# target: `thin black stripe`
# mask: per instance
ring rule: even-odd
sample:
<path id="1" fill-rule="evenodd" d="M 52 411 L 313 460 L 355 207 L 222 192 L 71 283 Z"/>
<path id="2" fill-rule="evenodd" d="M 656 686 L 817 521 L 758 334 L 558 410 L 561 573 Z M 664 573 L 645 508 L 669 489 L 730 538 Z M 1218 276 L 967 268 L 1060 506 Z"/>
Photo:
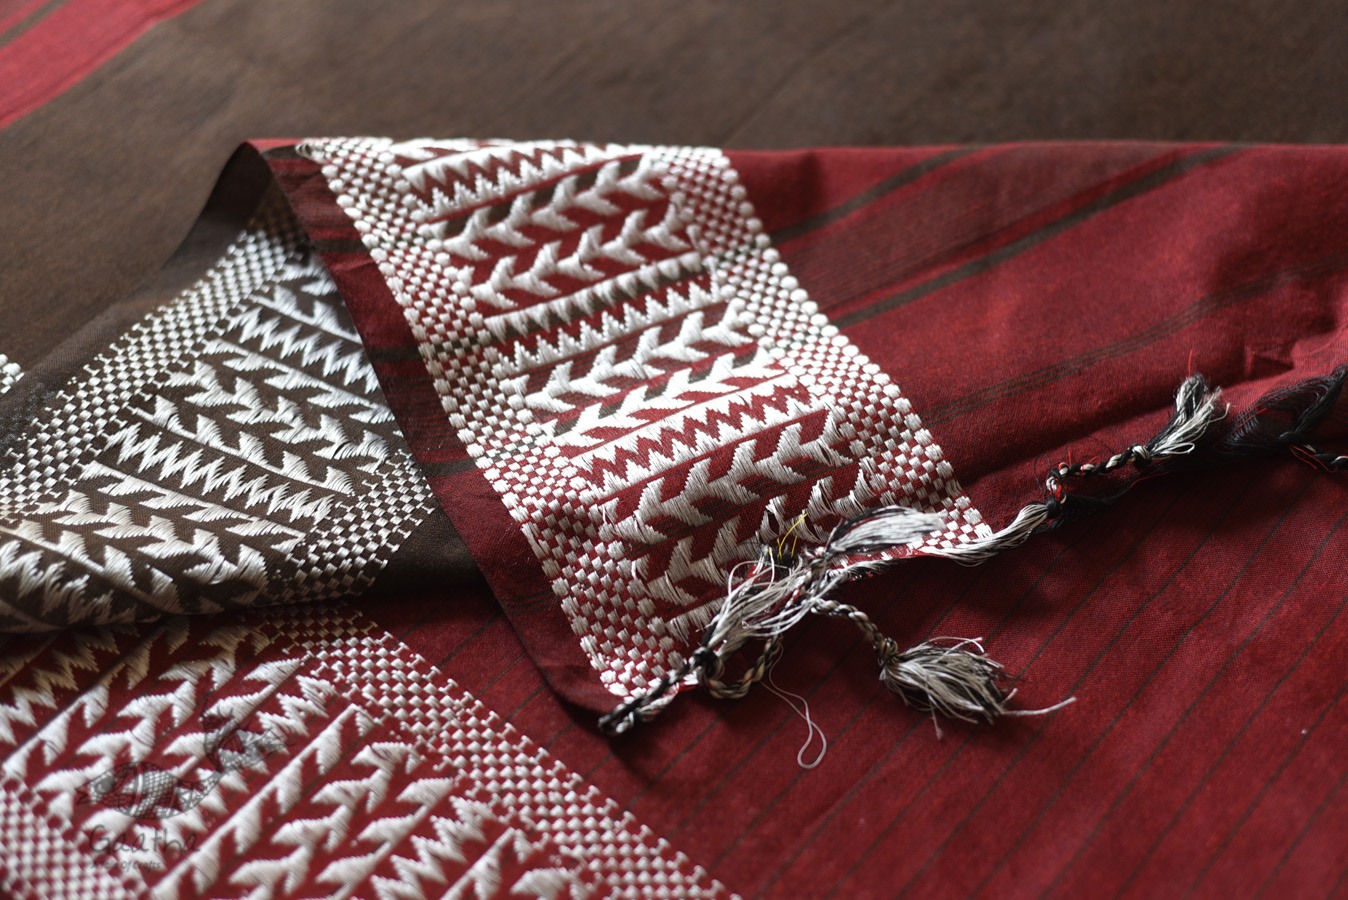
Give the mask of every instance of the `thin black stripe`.
<path id="1" fill-rule="evenodd" d="M 514 707 L 508 713 L 501 716 L 504 722 L 511 722 L 514 718 L 520 712 L 543 692 L 547 689 L 548 685 L 540 678 L 540 683 L 519 703 Z"/>
<path id="2" fill-rule="evenodd" d="M 769 234 L 775 246 L 795 239 L 841 219 L 910 184 L 940 168 L 983 148 L 976 146 L 969 146 L 954 149 L 941 153 L 903 170 L 844 202 L 838 206 L 789 226 L 784 227 Z"/>
<path id="3" fill-rule="evenodd" d="M 1191 792 L 1174 818 L 1178 819 L 1187 809 L 1192 800 L 1211 777 L 1217 768 L 1248 730 L 1273 696 L 1296 671 L 1318 642 L 1348 606 L 1348 596 L 1345 596 L 1329 620 L 1319 629 L 1314 637 L 1303 649 L 1297 660 L 1279 680 L 1260 705 L 1246 721 L 1238 733 L 1232 737 L 1220 756 L 1210 764 L 1204 776 Z M 1227 836 L 1218 852 L 1219 855 L 1243 822 L 1243 817 L 1241 821 Z M 1265 785 L 1265 791 L 1282 771 L 1282 766 Z M 1217 857 L 1213 856 L 1200 874 L 1199 878 Z M 1293 755 L 1299 749 L 1299 745 L 1292 750 Z M 1308 737 L 1312 726 L 1302 738 Z"/>
<path id="4" fill-rule="evenodd" d="M 499 604 L 504 611 L 518 613 L 532 613 L 545 605 L 547 601 L 554 600 L 556 596 L 551 588 L 545 588 L 530 594 L 501 598 L 497 598 Z"/>
<path id="5" fill-rule="evenodd" d="M 551 752 L 551 748 L 565 735 L 575 728 L 576 724 L 574 719 L 569 718 L 547 743 L 540 744 L 541 748 L 546 751 Z M 601 764 L 609 758 L 612 754 L 611 748 L 601 759 Z M 518 726 L 513 726 L 523 733 L 524 729 Z"/>
<path id="6" fill-rule="evenodd" d="M 838 328 L 846 328 L 923 298 L 963 280 L 984 273 L 1030 249 L 1059 235 L 1102 212 L 1164 186 L 1191 171 L 1235 153 L 1240 148 L 1224 146 L 1201 150 L 1152 171 L 1115 189 L 1027 235 L 952 270 L 833 321 Z"/>
<path id="7" fill-rule="evenodd" d="M 721 716 L 712 715 L 709 719 L 707 725 L 695 736 L 656 773 L 650 779 L 645 781 L 639 791 L 626 800 L 624 804 L 626 808 L 630 810 L 634 808 L 639 800 L 661 781 L 675 765 L 721 721 Z"/>
<path id="8" fill-rule="evenodd" d="M 1345 769 L 1332 790 L 1328 792 L 1309 817 L 1297 836 L 1280 858 L 1274 868 L 1262 883 L 1255 895 L 1255 900 L 1259 900 L 1264 894 L 1292 855 L 1311 831 L 1312 826 L 1330 803 L 1348 782 L 1348 769 Z"/>
<path id="9" fill-rule="evenodd" d="M 610 745 L 610 749 L 592 766 L 581 775 L 582 780 L 588 784 L 593 784 L 593 774 L 597 771 L 615 755 Z"/>
<path id="10" fill-rule="evenodd" d="M 1304 264 L 1279 270 L 1220 292 L 1205 296 L 1184 309 L 1136 333 L 1113 343 L 1094 348 L 1067 359 L 986 387 L 926 411 L 921 418 L 928 427 L 962 417 L 996 402 L 1051 383 L 1105 361 L 1133 353 L 1174 334 L 1186 327 L 1221 309 L 1261 297 L 1277 287 L 1342 271 L 1348 264 L 1348 254 L 1337 254 Z"/>
<path id="11" fill-rule="evenodd" d="M 499 612 L 496 616 L 489 618 L 469 635 L 447 652 L 441 660 L 434 664 L 437 669 L 441 669 L 481 636 L 487 629 L 504 618 L 504 614 Z M 420 619 L 401 633 L 398 639 L 404 646 L 408 646 L 405 639 L 414 631 L 418 629 L 433 617 L 435 611 L 428 611 L 427 615 Z M 409 645 L 408 649 L 416 652 Z"/>
<path id="12" fill-rule="evenodd" d="M 714 787 L 703 794 L 695 807 L 679 821 L 673 832 L 678 833 L 691 821 L 696 819 L 701 811 L 711 799 L 721 792 L 728 783 L 732 782 L 735 774 L 761 751 L 768 741 L 781 731 L 795 716 L 790 712 L 784 711 L 779 717 L 776 725 L 758 740 L 752 748 L 732 767 L 725 772 Z M 813 697 L 840 668 L 861 640 L 859 635 L 844 653 L 839 654 L 825 676 L 817 681 L 805 696 L 807 700 Z M 915 573 L 911 573 L 903 587 L 895 591 L 895 597 L 891 601 L 890 606 L 906 593 L 915 577 Z M 717 866 L 725 855 L 724 851 L 711 865 Z"/>
<path id="13" fill-rule="evenodd" d="M 477 699 L 484 695 L 501 680 L 510 669 L 527 657 L 527 652 L 522 649 L 501 666 L 488 682 L 479 686 L 472 692 L 472 696 Z"/>
<path id="14" fill-rule="evenodd" d="M 1335 524 L 1319 545 L 1307 563 L 1288 586 L 1276 604 L 1267 612 L 1254 629 L 1228 658 L 1181 715 L 1123 791 L 1118 796 L 1098 822 L 1087 839 L 1064 869 L 1069 868 L 1097 835 L 1105 820 L 1111 815 L 1180 727 L 1229 667 L 1282 607 L 1305 575 L 1312 567 L 1335 534 L 1348 518 L 1346 513 Z M 1209 764 L 1202 778 L 1165 825 L 1131 872 L 1127 883 L 1131 883 L 1142 867 L 1188 808 L 1193 798 L 1220 765 L 1239 738 L 1256 718 L 1283 683 L 1295 670 L 1295 664 L 1278 681 L 1259 705 L 1249 716 L 1239 732 L 1231 739 L 1218 757 Z"/>
<path id="15" fill-rule="evenodd" d="M 57 9 L 64 5 L 64 0 L 53 0 L 30 14 L 0 36 L 0 48 L 7 46 L 20 38 L 38 24 L 49 16 Z"/>
<path id="16" fill-rule="evenodd" d="M 1348 682 L 1344 683 L 1331 703 L 1327 704 L 1315 720 L 1303 733 L 1295 746 L 1285 756 L 1278 768 L 1264 784 L 1258 793 L 1251 801 L 1237 823 L 1228 831 L 1221 844 L 1196 875 L 1185 894 L 1186 899 L 1195 892 L 1211 867 L 1221 856 L 1232 840 L 1241 829 L 1265 796 L 1295 758 L 1330 712 L 1337 708 L 1348 693 Z M 1335 618 L 1325 625 L 1303 652 L 1302 659 L 1309 653 L 1310 649 L 1338 617 L 1337 612 Z"/>
<path id="17" fill-rule="evenodd" d="M 892 752 L 904 744 L 915 731 L 927 724 L 928 719 L 919 716 L 912 722 L 881 759 L 874 763 L 830 809 L 804 842 L 798 846 L 792 854 L 781 862 L 772 878 L 757 892 L 756 897 L 764 897 L 799 858 L 821 835 L 843 809 L 849 804 L 864 785 L 877 773 L 881 763 L 887 760 Z M 888 694 L 888 689 L 877 686 L 873 694 L 834 737 L 831 743 L 836 742 L 853 728 L 881 693 Z"/>
<path id="18" fill-rule="evenodd" d="M 1105 823 L 1129 795 L 1179 729 L 1235 660 L 1263 629 L 1290 595 L 1296 584 L 1317 559 L 1332 535 L 1331 531 L 1277 603 L 1271 607 L 1180 715 L 1127 784 L 1114 798 L 1069 860 L 1061 867 L 1053 885 L 1074 866 L 1077 860 L 1092 843 Z M 1099 744 L 1112 730 L 1137 696 L 1150 682 L 1183 642 L 1217 605 L 1227 596 L 1304 494 L 1315 481 L 1312 476 L 1287 506 L 1275 525 L 1212 606 L 1181 635 L 1172 650 L 1126 703 L 1123 709 L 1062 780 L 1058 790 L 1041 809 L 1035 819 L 971 895 L 975 894 L 1000 870 L 1056 802 Z M 1134 870 L 1134 875 L 1173 823 L 1173 819 L 1159 833 L 1153 844 Z M 1339 524 L 1348 518 L 1347 513 Z"/>
<path id="19" fill-rule="evenodd" d="M 745 837 L 753 834 L 759 822 L 772 813 L 778 803 L 806 775 L 806 770 L 801 770 L 771 799 L 751 822 L 740 830 L 739 835 L 711 862 L 711 867 L 716 868 L 736 849 Z M 836 658 L 826 673 L 804 696 L 807 701 L 816 695 L 863 643 L 863 638 L 858 634 Z M 723 779 L 722 784 L 741 768 L 758 755 L 771 738 L 775 737 L 795 716 L 785 713 L 775 727 L 757 743 L 753 749 L 737 763 L 734 769 Z M 853 715 L 835 737 L 840 737 L 848 732 L 882 689 L 873 690 L 871 696 Z M 901 589 L 895 591 L 896 598 L 907 593 L 914 579 L 910 578 L 908 583 Z M 699 804 L 698 809 L 703 807 L 711 795 L 706 795 Z M 686 817 L 680 824 L 680 829 L 687 821 Z"/>
<path id="20" fill-rule="evenodd" d="M 1096 592 L 1131 559 L 1142 544 L 1160 524 L 1168 518 L 1170 512 L 1191 489 L 1187 484 L 1184 489 L 1175 494 L 1159 516 L 1142 531 L 1117 563 L 1092 586 L 1042 643 L 1025 668 L 1033 664 Z M 836 895 L 838 889 L 871 855 L 884 838 L 930 788 L 939 776 L 939 772 L 927 780 L 923 787 L 887 825 L 885 829 L 872 841 L 830 892 L 829 897 Z M 1144 603 L 1120 628 L 1115 637 L 1097 656 L 1066 693 L 1072 694 L 1092 672 L 1122 632 L 1128 628 L 1148 603 Z M 1002 774 L 1003 778 L 1020 760 L 1047 726 L 1046 722 L 1038 725 L 1036 731 Z M 1159 590 L 1164 591 L 1183 568 L 1216 531 L 1219 521 L 1212 528 L 1185 562 L 1172 573 Z M 1253 484 L 1253 476 L 1247 486 L 1222 516 L 1222 522 Z M 946 764 L 957 757 L 970 740 L 970 734 L 951 755 Z M 951 834 L 969 820 L 968 816 L 952 830 Z M 1000 778 L 989 788 L 988 794 L 1000 784 Z"/>
<path id="21" fill-rule="evenodd" d="M 763 889 L 761 896 L 778 881 L 803 853 L 813 845 L 824 831 L 825 827 L 852 802 L 852 798 L 874 777 L 880 775 L 888 762 L 919 725 L 925 724 L 926 718 L 919 718 L 917 722 L 895 742 L 889 750 L 855 781 L 840 801 L 833 806 L 807 838 L 795 850 Z M 1022 604 L 1047 576 L 1064 556 L 1086 540 L 1093 531 L 1093 527 L 1081 531 L 1072 543 L 1066 544 L 1033 581 L 1016 600 L 1014 607 Z M 962 597 L 962 592 L 961 597 L 951 602 L 941 617 L 931 628 L 929 633 L 936 633 L 936 631 L 958 604 Z M 861 709 L 864 713 L 874 701 L 876 695 L 872 695 Z M 979 570 L 979 578 L 993 569 L 986 566 Z M 972 590 L 977 584 L 977 577 L 967 589 Z M 858 717 L 853 717 L 852 721 L 847 723 L 849 729 Z M 1099 523 L 1100 517 L 1091 520 L 1092 524 Z M 838 738 L 845 734 L 845 730 L 838 732 Z"/>
<path id="22" fill-rule="evenodd" d="M 1228 586 L 1185 631 L 1124 703 L 1116 715 L 1078 760 L 1050 801 L 1050 805 L 1056 801 L 1062 790 L 1081 768 L 1127 712 L 1137 698 L 1154 680 L 1178 651 L 1179 647 L 1200 623 L 1217 608 L 1290 514 L 1295 502 L 1311 484 L 1313 477 L 1305 485 L 1266 534 L 1253 555 L 1249 557 L 1232 579 Z M 1130 616 L 1073 685 L 1069 693 L 1075 693 L 1077 689 L 1131 627 L 1144 609 L 1165 593 L 1178 577 L 1192 562 L 1216 532 L 1218 526 L 1236 508 L 1234 503 L 1194 550 L 1157 591 Z M 919 869 L 904 885 L 904 890 L 922 876 L 950 842 L 962 831 L 995 792 L 1008 774 L 1014 769 L 1045 731 L 1046 723 L 1035 734 L 959 823 L 952 829 Z M 1239 497 L 1243 499 L 1255 482 L 1256 475 L 1247 484 Z M 1066 872 L 1064 868 L 1059 870 L 1059 879 Z"/>
<path id="23" fill-rule="evenodd" d="M 1345 868 L 1329 892 L 1330 897 L 1338 896 L 1342 890 L 1346 882 L 1348 882 L 1348 867 Z"/>
<path id="24" fill-rule="evenodd" d="M 753 827 L 773 810 L 776 806 L 808 772 L 802 770 L 774 796 L 756 818 L 711 865 L 716 866 L 747 836 L 753 832 Z M 834 742 L 846 735 L 868 709 L 878 700 L 891 696 L 889 692 L 877 687 L 864 701 L 853 715 L 833 736 Z M 988 569 L 982 567 L 970 581 L 948 605 L 940 617 L 926 632 L 925 636 L 928 640 L 943 621 L 975 587 Z M 862 639 L 859 635 L 838 656 L 832 667 L 810 690 L 805 696 L 807 700 L 825 685 L 862 643 Z M 769 735 L 758 742 L 754 749 L 736 764 L 736 770 L 753 759 L 771 737 L 777 733 L 790 719 L 790 715 L 785 715 Z M 887 615 L 908 591 L 913 587 L 914 577 L 893 593 L 889 602 L 884 605 L 880 614 Z M 895 745 L 903 742 L 915 728 L 927 721 L 920 717 L 915 724 L 908 729 Z M 761 891 L 766 891 L 785 871 L 786 866 L 777 868 L 777 875 Z M 786 865 L 790 864 L 807 847 L 808 843 L 799 847 Z M 1070 548 L 1065 546 L 1050 564 L 1049 569 Z M 689 815 L 676 826 L 681 829 L 693 815 Z M 711 796 L 706 794 L 697 808 L 702 808 Z M 1036 585 L 1048 570 L 1035 581 Z M 1034 584 L 1026 592 L 1033 590 Z"/>

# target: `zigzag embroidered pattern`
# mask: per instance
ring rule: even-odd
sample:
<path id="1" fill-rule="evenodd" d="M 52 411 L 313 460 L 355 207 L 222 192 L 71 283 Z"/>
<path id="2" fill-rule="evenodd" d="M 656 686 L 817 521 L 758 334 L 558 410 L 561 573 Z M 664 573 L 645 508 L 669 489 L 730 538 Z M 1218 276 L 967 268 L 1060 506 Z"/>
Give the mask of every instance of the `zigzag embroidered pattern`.
<path id="1" fill-rule="evenodd" d="M 940 514 L 947 527 L 930 542 L 949 547 L 987 532 L 933 440 L 896 386 L 828 324 L 773 250 L 725 157 L 717 151 L 550 143 L 498 144 L 333 140 L 305 142 L 298 150 L 318 163 L 404 311 L 453 427 L 531 544 L 587 656 L 610 691 L 628 697 L 680 662 L 685 634 L 706 623 L 725 591 L 729 570 L 797 522 L 801 541 L 821 541 L 843 517 L 892 502 Z"/>
<path id="2" fill-rule="evenodd" d="M 43 630 L 79 622 L 129 621 L 175 612 L 212 612 L 240 606 L 342 596 L 367 584 L 428 509 L 429 495 L 411 463 L 356 334 L 326 272 L 299 242 L 295 226 L 274 198 L 216 268 L 183 296 L 146 321 L 89 368 L 89 378 L 70 386 L 54 405 L 54 415 L 24 438 L 0 482 L 0 624 L 7 630 Z"/>
<path id="3" fill-rule="evenodd" d="M 709 897 L 727 895 L 726 889 L 413 653 L 347 607 L 309 604 L 231 617 L 175 617 L 150 629 L 121 626 L 64 633 L 44 641 L 14 641 L 0 652 L 0 845 L 26 849 L 0 860 L 0 885 L 15 897 L 346 896 L 386 898 L 532 896 L 556 898 L 594 896 Z"/>

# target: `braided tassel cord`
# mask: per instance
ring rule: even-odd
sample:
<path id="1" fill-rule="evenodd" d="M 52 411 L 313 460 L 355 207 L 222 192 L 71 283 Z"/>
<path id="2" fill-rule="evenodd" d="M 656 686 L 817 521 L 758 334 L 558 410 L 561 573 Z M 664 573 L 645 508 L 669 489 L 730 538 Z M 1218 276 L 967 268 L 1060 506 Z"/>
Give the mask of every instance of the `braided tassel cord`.
<path id="1" fill-rule="evenodd" d="M 830 591 L 856 574 L 874 569 L 874 555 L 915 542 L 944 526 L 939 516 L 901 507 L 886 507 L 840 523 L 823 546 L 788 556 L 780 547 L 765 546 L 745 577 L 731 589 L 722 606 L 706 628 L 699 646 L 677 667 L 667 673 L 648 690 L 626 701 L 599 721 L 605 733 L 620 734 L 653 716 L 663 705 L 663 700 L 685 682 L 705 684 L 719 698 L 738 698 L 765 675 L 775 657 L 779 637 L 811 613 Z M 747 672 L 732 682 L 721 681 L 725 661 L 753 638 L 764 641 L 764 648 Z"/>
<path id="2" fill-rule="evenodd" d="M 788 554 L 781 545 L 763 547 L 757 559 L 737 566 L 726 599 L 708 625 L 696 649 L 644 691 L 627 699 L 599 721 L 604 732 L 618 735 L 655 716 L 683 685 L 701 684 L 719 698 L 740 698 L 768 673 L 781 652 L 781 636 L 811 614 L 845 618 L 857 626 L 875 650 L 883 682 L 912 708 L 937 716 L 969 722 L 992 722 L 1004 716 L 1047 714 L 1071 703 L 1073 698 L 1040 710 L 1011 710 L 1004 668 L 985 655 L 980 639 L 939 638 L 904 650 L 881 632 L 863 611 L 828 597 L 839 585 L 896 561 L 889 551 L 910 547 L 945 527 L 940 516 L 894 505 L 865 513 L 840 523 L 822 546 Z M 950 547 L 923 546 L 922 553 L 977 564 L 1077 515 L 1112 505 L 1145 476 L 1210 462 L 1287 453 L 1327 471 L 1348 470 L 1348 454 L 1327 448 L 1326 439 L 1348 435 L 1348 411 L 1342 409 L 1348 365 L 1331 373 L 1267 395 L 1238 417 L 1224 435 L 1212 434 L 1229 413 L 1218 388 L 1210 387 L 1201 375 L 1190 376 L 1178 387 L 1170 419 L 1153 437 L 1099 461 L 1055 465 L 1045 481 L 1046 500 L 1029 503 L 1002 529 Z M 724 680 L 725 662 L 752 640 L 761 642 L 760 653 L 738 678 Z M 1110 487 L 1089 493 L 1074 486 L 1098 481 Z"/>
<path id="3" fill-rule="evenodd" d="M 617 735 L 654 716 L 680 685 L 690 682 L 705 685 L 717 698 L 738 699 L 766 675 L 780 653 L 780 637 L 810 614 L 847 618 L 858 627 L 876 650 L 883 682 L 915 709 L 967 721 L 991 721 L 1004 714 L 1011 695 L 1000 685 L 1005 676 L 1001 666 L 984 656 L 979 641 L 957 641 L 950 645 L 924 644 L 903 652 L 860 610 L 826 597 L 839 585 L 882 564 L 875 556 L 919 540 L 943 527 L 941 517 L 901 507 L 886 507 L 839 524 L 823 546 L 786 558 L 774 547 L 765 547 L 744 580 L 735 586 L 705 631 L 700 645 L 677 667 L 664 675 L 653 687 L 623 703 L 599 722 L 604 732 Z M 764 641 L 760 654 L 739 678 L 728 682 L 721 679 L 727 659 L 752 639 Z M 1019 526 L 1007 539 L 1019 538 Z"/>

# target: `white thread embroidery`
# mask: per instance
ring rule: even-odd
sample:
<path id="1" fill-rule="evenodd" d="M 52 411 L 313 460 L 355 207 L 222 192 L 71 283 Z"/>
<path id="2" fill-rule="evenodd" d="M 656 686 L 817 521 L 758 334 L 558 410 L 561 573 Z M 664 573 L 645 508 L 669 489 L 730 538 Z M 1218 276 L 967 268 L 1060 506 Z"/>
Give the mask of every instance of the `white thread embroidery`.
<path id="1" fill-rule="evenodd" d="M 307 141 L 299 151 L 318 162 L 405 312 L 452 425 L 534 548 L 583 649 L 611 692 L 628 697 L 680 662 L 681 639 L 706 624 L 723 598 L 727 572 L 797 521 L 801 542 L 820 542 L 841 518 L 896 503 L 940 515 L 945 527 L 928 544 L 951 549 L 987 533 L 933 439 L 896 386 L 827 322 L 772 248 L 726 157 L 715 150 L 611 147 L 563 143 L 502 144 L 358 139 Z"/>
<path id="2" fill-rule="evenodd" d="M 349 607 L 308 604 L 226 619 L 183 616 L 153 627 L 86 629 L 0 651 L 0 842 L 13 851 L 0 860 L 0 889 L 48 896 L 195 896 L 237 891 L 248 895 L 402 897 L 569 891 L 574 896 L 701 898 L 727 895 L 727 889 L 428 663 Z M 87 788 L 125 758 L 183 785 L 210 785 L 202 797 L 156 819 L 134 818 Z M 270 734 L 265 750 L 219 770 L 225 755 L 211 740 L 219 721 L 233 723 L 237 734 Z M 145 777 L 131 777 L 119 787 L 133 795 L 154 787 Z"/>
<path id="3" fill-rule="evenodd" d="M 398 434 L 362 345 L 325 270 L 301 241 L 296 223 L 274 195 L 214 269 L 180 297 L 142 322 L 97 360 L 52 403 L 53 413 L 22 437 L 0 479 L 0 615 L 7 630 L 43 630 L 81 622 L 125 621 L 168 612 L 211 612 L 256 602 L 280 603 L 347 595 L 368 584 L 433 503 Z"/>

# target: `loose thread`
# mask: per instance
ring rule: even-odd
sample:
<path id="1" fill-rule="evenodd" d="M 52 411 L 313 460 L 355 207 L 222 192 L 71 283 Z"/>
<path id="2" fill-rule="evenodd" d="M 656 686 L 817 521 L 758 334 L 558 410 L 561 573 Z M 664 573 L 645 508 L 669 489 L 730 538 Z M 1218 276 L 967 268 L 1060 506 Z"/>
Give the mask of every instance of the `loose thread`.
<path id="1" fill-rule="evenodd" d="M 1348 471 L 1348 455 L 1338 451 L 1322 449 L 1337 436 L 1340 444 L 1348 427 L 1348 411 L 1343 408 L 1345 383 L 1348 379 L 1348 365 L 1343 365 L 1324 376 L 1305 380 L 1265 395 L 1238 417 L 1232 429 L 1216 446 L 1216 453 L 1227 458 L 1246 458 L 1275 455 L 1286 452 L 1298 459 L 1326 471 Z"/>
<path id="2" fill-rule="evenodd" d="M 696 650 L 643 691 L 633 695 L 600 720 L 602 730 L 617 735 L 654 716 L 684 684 L 702 684 L 717 698 L 735 699 L 767 676 L 769 691 L 783 695 L 771 682 L 771 668 L 780 652 L 780 637 L 810 614 L 846 618 L 862 631 L 875 651 L 882 681 L 908 705 L 925 713 L 973 723 L 994 721 L 1004 716 L 1044 716 L 1074 703 L 1074 696 L 1042 709 L 1010 710 L 1015 690 L 1004 687 L 1008 677 L 1002 666 L 986 655 L 980 639 L 937 638 L 902 651 L 858 608 L 826 598 L 840 584 L 896 561 L 893 551 L 919 543 L 946 526 L 941 516 L 894 505 L 849 518 L 836 527 L 822 546 L 800 550 L 795 534 L 804 516 L 756 557 L 732 569 L 724 602 L 708 623 Z M 1200 449 L 1209 457 L 1234 458 L 1285 452 L 1326 470 L 1348 469 L 1348 455 L 1325 449 L 1318 432 L 1330 419 L 1345 417 L 1339 408 L 1348 374 L 1348 364 L 1331 373 L 1264 396 L 1251 410 L 1242 414 L 1219 441 L 1212 438 L 1214 426 L 1228 417 L 1229 407 L 1201 375 L 1192 374 L 1179 385 L 1170 419 L 1149 441 L 1134 444 L 1100 462 L 1061 462 L 1045 478 L 1045 500 L 1026 504 L 1007 526 L 952 546 L 926 545 L 921 552 L 970 564 L 980 563 L 1076 516 L 1111 505 L 1143 478 L 1191 464 Z M 737 679 L 722 679 L 726 660 L 751 641 L 762 641 L 761 652 Z M 1067 484 L 1125 471 L 1132 473 L 1104 493 L 1068 490 Z M 800 763 L 816 728 L 806 706 L 802 714 L 812 731 L 797 757 Z"/>
<path id="3" fill-rule="evenodd" d="M 803 719 L 807 727 L 807 735 L 797 754 L 797 762 L 801 769 L 812 770 L 819 766 L 828 750 L 828 741 L 823 729 L 811 718 L 808 700 L 800 695 L 782 688 L 776 683 L 774 674 L 777 658 L 774 658 L 768 670 L 764 688 L 784 701 L 798 717 Z M 820 748 L 813 760 L 807 763 L 804 759 L 804 755 L 814 741 L 816 733 L 820 743 Z"/>
<path id="4" fill-rule="evenodd" d="M 736 567 L 730 579 L 743 568 L 748 570 L 738 583 L 731 584 L 725 601 L 707 626 L 697 650 L 644 691 L 629 698 L 600 720 L 601 729 L 610 734 L 620 734 L 655 715 L 677 686 L 688 681 L 705 685 L 719 699 L 738 699 L 765 676 L 779 637 L 813 612 L 814 605 L 837 586 L 860 573 L 876 568 L 875 556 L 923 539 L 944 526 L 940 516 L 903 507 L 885 507 L 847 520 L 836 526 L 823 546 L 791 554 L 785 550 L 785 541 L 763 547 L 757 560 Z M 752 639 L 765 642 L 760 655 L 739 678 L 728 682 L 721 679 L 725 661 Z"/>

